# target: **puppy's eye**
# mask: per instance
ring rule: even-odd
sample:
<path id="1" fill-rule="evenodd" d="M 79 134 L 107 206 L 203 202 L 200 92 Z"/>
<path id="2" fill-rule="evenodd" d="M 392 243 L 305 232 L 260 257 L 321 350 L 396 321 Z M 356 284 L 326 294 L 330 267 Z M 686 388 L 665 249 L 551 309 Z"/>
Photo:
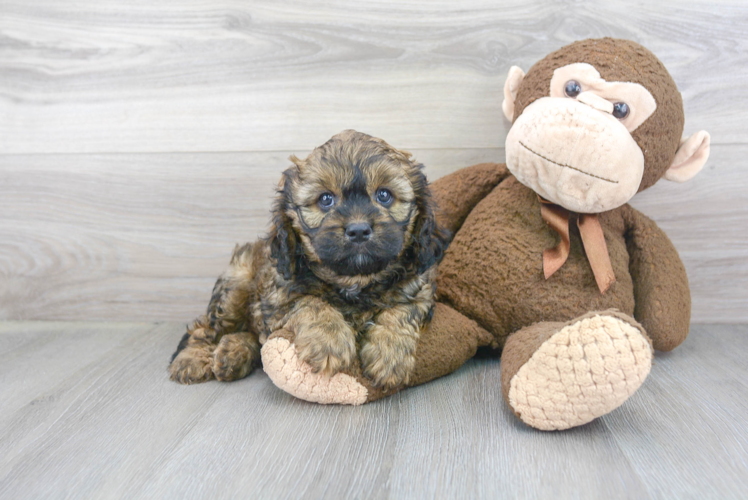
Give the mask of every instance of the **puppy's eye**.
<path id="1" fill-rule="evenodd" d="M 388 190 L 380 187 L 376 194 L 376 199 L 381 205 L 386 206 L 390 205 L 393 201 L 393 197 L 392 193 Z"/>
<path id="2" fill-rule="evenodd" d="M 574 98 L 580 94 L 582 90 L 581 86 L 578 82 L 574 80 L 569 80 L 565 85 L 564 91 L 566 96 Z"/>
<path id="3" fill-rule="evenodd" d="M 626 103 L 620 102 L 614 104 L 614 108 L 612 113 L 614 117 L 618 119 L 622 119 L 626 118 L 629 114 L 630 110 L 629 106 Z"/>
<path id="4" fill-rule="evenodd" d="M 330 208 L 335 204 L 335 200 L 334 196 L 330 193 L 323 193 L 318 200 L 318 204 L 321 208 L 326 209 Z"/>

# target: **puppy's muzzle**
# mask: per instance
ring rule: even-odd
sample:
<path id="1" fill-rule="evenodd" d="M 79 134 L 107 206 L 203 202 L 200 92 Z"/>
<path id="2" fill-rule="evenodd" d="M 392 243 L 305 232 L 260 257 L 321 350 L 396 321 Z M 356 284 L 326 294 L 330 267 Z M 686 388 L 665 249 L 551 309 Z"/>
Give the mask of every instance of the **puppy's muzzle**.
<path id="1" fill-rule="evenodd" d="M 372 232 L 371 224 L 358 222 L 350 224 L 346 227 L 345 232 L 347 239 L 353 243 L 363 243 L 367 241 L 371 238 Z"/>

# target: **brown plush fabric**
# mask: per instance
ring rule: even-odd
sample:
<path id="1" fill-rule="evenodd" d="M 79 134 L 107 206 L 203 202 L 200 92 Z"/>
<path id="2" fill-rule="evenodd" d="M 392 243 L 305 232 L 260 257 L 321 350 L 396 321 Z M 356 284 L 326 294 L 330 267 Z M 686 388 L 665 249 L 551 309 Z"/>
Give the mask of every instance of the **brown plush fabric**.
<path id="1" fill-rule="evenodd" d="M 691 301 L 688 280 L 684 266 L 676 250 L 667 236 L 653 221 L 627 204 L 622 211 L 627 229 L 627 247 L 630 258 L 629 268 L 634 282 L 635 309 L 634 316 L 646 328 L 656 350 L 670 351 L 682 343 L 688 334 L 690 321 Z"/>
<path id="2" fill-rule="evenodd" d="M 423 331 L 418 341 L 416 352 L 416 367 L 407 386 L 416 386 L 449 374 L 455 371 L 475 355 L 478 348 L 492 343 L 494 339 L 493 335 L 483 329 L 476 323 L 444 304 L 436 303 L 434 315 L 428 329 Z M 368 389 L 368 401 L 374 401 L 390 395 L 402 389 L 398 388 L 390 391 L 386 391 L 373 387 L 368 380 L 362 377 L 360 367 L 356 365 L 349 373 Z"/>
<path id="3" fill-rule="evenodd" d="M 437 292 L 439 300 L 447 303 L 495 335 L 500 346 L 509 334 L 539 321 L 567 321 L 591 311 L 615 308 L 633 316 L 635 307 L 632 279 L 628 269 L 629 257 L 624 233 L 626 229 L 620 209 L 599 215 L 617 282 L 603 295 L 599 291 L 592 271 L 586 257 L 575 221 L 570 226 L 570 254 L 565 264 L 546 281 L 543 271 L 543 249 L 555 247 L 559 236 L 549 228 L 541 217 L 540 203 L 536 194 L 510 175 L 477 205 L 455 236 L 439 269 Z"/>
<path id="4" fill-rule="evenodd" d="M 409 385 L 418 385 L 448 374 L 456 370 L 475 355 L 478 347 L 491 344 L 495 337 L 472 321 L 445 304 L 437 303 L 432 321 L 427 330 L 423 332 L 419 340 L 416 355 L 416 369 L 411 378 Z"/>
<path id="5" fill-rule="evenodd" d="M 511 174 L 504 164 L 490 163 L 484 163 L 462 169 L 441 178 L 429 185 L 434 199 L 440 200 L 438 207 L 437 218 L 438 223 L 449 230 L 453 234 L 459 229 L 470 211 L 500 182 Z"/>
<path id="6" fill-rule="evenodd" d="M 690 320 L 690 296 L 685 269 L 668 237 L 650 220 L 628 205 L 599 215 L 617 282 L 603 295 L 598 290 L 575 223 L 570 225 L 571 248 L 567 262 L 548 281 L 544 277 L 542 266 L 542 251 L 556 245 L 558 237 L 542 220 L 539 201 L 535 193 L 510 176 L 477 205 L 454 238 L 439 269 L 438 298 L 494 334 L 499 345 L 503 345 L 508 335 L 538 321 L 568 321 L 593 310 L 617 309 L 635 318 L 643 324 L 658 350 L 671 350 L 686 338 Z"/>
<path id="7" fill-rule="evenodd" d="M 526 107 L 537 99 L 549 95 L 551 77 L 556 68 L 575 63 L 583 62 L 593 65 L 607 81 L 615 81 L 639 83 L 648 89 L 657 103 L 657 109 L 632 135 L 644 154 L 646 168 L 638 191 L 648 188 L 659 180 L 672 163 L 682 135 L 684 124 L 684 115 L 681 95 L 668 71 L 655 55 L 637 43 L 626 40 L 605 38 L 585 40 L 573 43 L 550 54 L 536 63 L 527 73 L 519 89 L 515 103 L 514 121 Z"/>

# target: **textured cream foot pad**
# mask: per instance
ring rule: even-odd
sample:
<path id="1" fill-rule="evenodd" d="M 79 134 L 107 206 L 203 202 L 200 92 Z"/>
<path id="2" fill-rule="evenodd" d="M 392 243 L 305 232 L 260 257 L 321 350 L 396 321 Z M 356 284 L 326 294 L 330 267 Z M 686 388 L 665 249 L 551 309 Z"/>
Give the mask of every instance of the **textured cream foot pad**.
<path id="1" fill-rule="evenodd" d="M 261 351 L 263 368 L 275 385 L 282 390 L 300 399 L 321 404 L 339 404 L 360 405 L 366 402 L 368 393 L 367 389 L 352 376 L 341 373 L 328 377 L 317 373 L 313 373 L 309 365 L 300 361 L 295 347 L 285 338 L 272 338 L 265 343 Z"/>
<path id="2" fill-rule="evenodd" d="M 542 430 L 559 430 L 582 425 L 608 413 L 619 406 L 639 388 L 649 373 L 652 361 L 652 349 L 648 341 L 637 328 L 622 320 L 611 316 L 594 316 L 565 327 L 548 339 L 519 370 L 510 382 L 509 401 L 514 410 L 526 424 Z"/>

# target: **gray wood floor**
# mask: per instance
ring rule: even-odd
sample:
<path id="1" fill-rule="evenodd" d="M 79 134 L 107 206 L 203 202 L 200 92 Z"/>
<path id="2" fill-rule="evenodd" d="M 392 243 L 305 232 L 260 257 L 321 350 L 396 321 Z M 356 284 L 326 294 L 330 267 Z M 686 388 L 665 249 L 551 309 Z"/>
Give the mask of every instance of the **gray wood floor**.
<path id="1" fill-rule="evenodd" d="M 647 383 L 623 407 L 589 425 L 566 432 L 544 433 L 524 427 L 507 409 L 500 396 L 498 360 L 474 360 L 453 375 L 362 407 L 323 406 L 301 402 L 276 389 L 261 370 L 241 381 L 184 387 L 167 381 L 165 365 L 184 328 L 174 323 L 100 323 L 4 322 L 0 330 L 0 498 L 415 498 L 744 498 L 748 489 L 748 371 L 744 360 L 748 345 L 748 325 L 694 325 L 687 341 L 673 353 L 658 355 Z"/>

